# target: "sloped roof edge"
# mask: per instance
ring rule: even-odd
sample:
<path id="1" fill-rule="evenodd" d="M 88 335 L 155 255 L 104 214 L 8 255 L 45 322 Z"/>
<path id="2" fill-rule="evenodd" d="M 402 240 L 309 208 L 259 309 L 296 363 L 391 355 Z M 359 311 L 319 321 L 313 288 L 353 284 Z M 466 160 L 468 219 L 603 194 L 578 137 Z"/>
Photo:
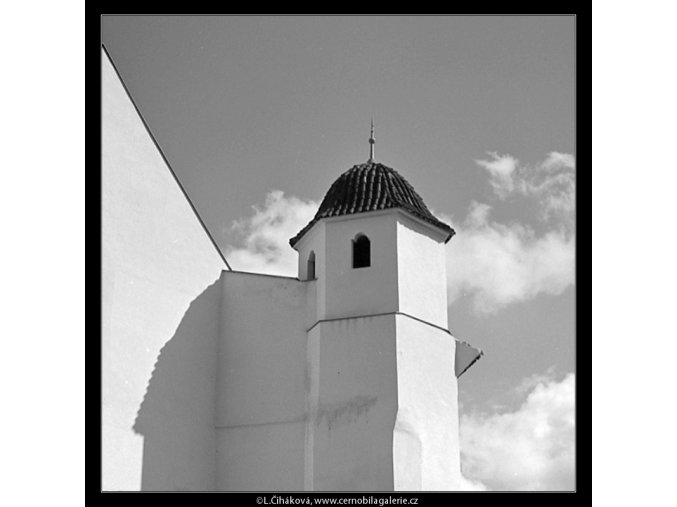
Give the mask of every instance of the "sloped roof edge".
<path id="1" fill-rule="evenodd" d="M 159 144 L 142 113 L 134 100 L 121 75 L 110 54 L 102 42 L 101 46 L 106 56 L 117 76 L 126 94 L 159 153 L 181 191 L 218 254 L 225 264 L 228 270 L 233 270 L 219 248 L 213 237 L 189 196 Z"/>

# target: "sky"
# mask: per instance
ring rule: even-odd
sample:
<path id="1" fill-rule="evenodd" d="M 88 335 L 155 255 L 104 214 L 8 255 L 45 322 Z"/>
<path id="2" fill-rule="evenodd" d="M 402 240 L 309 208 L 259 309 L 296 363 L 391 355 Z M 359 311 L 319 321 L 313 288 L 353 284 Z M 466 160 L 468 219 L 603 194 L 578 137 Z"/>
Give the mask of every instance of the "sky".
<path id="1" fill-rule="evenodd" d="M 204 17 L 103 17 L 103 43 L 155 137 L 205 223 L 233 269 L 295 276 L 296 259 L 287 241 L 311 219 L 331 183 L 351 166 L 368 160 L 370 120 L 375 119 L 375 159 L 395 169 L 411 183 L 437 217 L 450 223 L 458 233 L 447 245 L 449 328 L 455 336 L 484 350 L 484 357 L 459 379 L 462 465 L 470 489 L 557 490 L 574 488 L 575 286 L 575 19 L 571 17 L 394 17 L 236 16 Z"/>

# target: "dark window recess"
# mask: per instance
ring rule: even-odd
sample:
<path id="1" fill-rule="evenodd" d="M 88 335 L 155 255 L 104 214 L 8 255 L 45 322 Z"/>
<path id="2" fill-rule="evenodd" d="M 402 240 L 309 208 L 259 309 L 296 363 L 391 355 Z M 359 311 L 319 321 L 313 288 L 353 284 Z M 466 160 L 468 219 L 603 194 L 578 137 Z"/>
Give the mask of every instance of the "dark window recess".
<path id="1" fill-rule="evenodd" d="M 365 235 L 361 235 L 353 240 L 353 268 L 361 268 L 370 266 L 370 241 Z"/>
<path id="2" fill-rule="evenodd" d="M 315 255 L 313 251 L 311 251 L 307 263 L 307 279 L 309 280 L 313 280 L 316 278 L 315 273 Z"/>

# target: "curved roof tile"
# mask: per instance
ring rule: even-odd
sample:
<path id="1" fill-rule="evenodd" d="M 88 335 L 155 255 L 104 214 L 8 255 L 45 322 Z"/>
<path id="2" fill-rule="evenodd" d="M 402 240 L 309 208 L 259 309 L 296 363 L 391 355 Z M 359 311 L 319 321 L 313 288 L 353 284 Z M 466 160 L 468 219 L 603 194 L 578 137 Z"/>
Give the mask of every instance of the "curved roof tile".
<path id="1" fill-rule="evenodd" d="M 324 198 L 314 218 L 294 237 L 289 240 L 292 248 L 310 228 L 318 221 L 323 218 L 394 208 L 400 208 L 425 221 L 447 232 L 446 242 L 456 233 L 450 226 L 434 217 L 425 204 L 420 196 L 408 182 L 393 169 L 377 162 L 367 162 L 362 164 L 356 165 L 344 173 L 332 184 Z"/>

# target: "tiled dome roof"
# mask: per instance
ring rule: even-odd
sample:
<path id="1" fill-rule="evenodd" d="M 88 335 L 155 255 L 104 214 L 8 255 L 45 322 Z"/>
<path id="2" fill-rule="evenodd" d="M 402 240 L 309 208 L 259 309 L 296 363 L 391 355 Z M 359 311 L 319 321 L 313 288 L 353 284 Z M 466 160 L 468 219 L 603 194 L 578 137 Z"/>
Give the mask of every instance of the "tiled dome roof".
<path id="1" fill-rule="evenodd" d="M 296 236 L 290 239 L 290 243 L 293 247 L 309 229 L 319 220 L 323 218 L 394 208 L 400 208 L 425 221 L 447 232 L 446 242 L 455 234 L 453 229 L 433 216 L 419 195 L 407 181 L 393 169 L 382 164 L 370 161 L 353 167 L 344 173 L 334 182 L 325 196 L 313 220 L 300 231 Z"/>

